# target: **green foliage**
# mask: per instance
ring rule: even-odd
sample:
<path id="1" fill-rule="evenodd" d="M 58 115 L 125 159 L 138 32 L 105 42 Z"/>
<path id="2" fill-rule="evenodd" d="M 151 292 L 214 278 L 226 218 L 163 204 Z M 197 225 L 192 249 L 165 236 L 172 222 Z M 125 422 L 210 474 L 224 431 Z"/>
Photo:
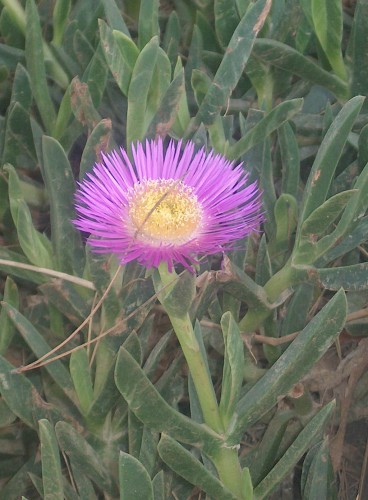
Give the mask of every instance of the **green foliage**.
<path id="1" fill-rule="evenodd" d="M 341 331 L 366 337 L 368 196 L 368 112 L 363 96 L 368 94 L 368 1 L 358 0 L 354 12 L 346 10 L 339 0 L 268 1 L 207 0 L 164 2 L 111 0 L 22 2 L 2 0 L 0 16 L 0 235 L 2 243 L 0 250 L 0 499 L 33 498 L 59 499 L 144 498 L 155 500 L 208 496 L 215 499 L 266 499 L 279 488 L 280 483 L 304 457 L 300 489 L 303 499 L 335 499 L 338 495 L 325 432 L 336 402 L 313 406 L 307 381 L 301 401 L 293 397 L 293 391 L 337 340 Z M 264 233 L 249 238 L 223 257 L 221 268 L 216 258 L 199 261 L 195 274 L 149 273 L 134 262 L 121 267 L 112 256 L 92 253 L 72 224 L 76 182 L 85 178 L 104 153 L 123 145 L 129 152 L 132 142 L 156 137 L 193 140 L 196 146 L 212 148 L 246 168 L 263 189 Z M 172 327 L 185 329 L 188 345 L 202 360 L 211 398 L 215 403 L 215 429 L 201 406 L 201 387 L 196 386 L 175 341 Z M 257 332 L 264 348 L 249 352 L 250 334 Z M 19 369 L 41 358 L 46 364 L 30 371 Z M 355 393 L 351 405 L 350 419 L 361 402 Z M 61 359 L 47 360 L 61 353 Z"/>

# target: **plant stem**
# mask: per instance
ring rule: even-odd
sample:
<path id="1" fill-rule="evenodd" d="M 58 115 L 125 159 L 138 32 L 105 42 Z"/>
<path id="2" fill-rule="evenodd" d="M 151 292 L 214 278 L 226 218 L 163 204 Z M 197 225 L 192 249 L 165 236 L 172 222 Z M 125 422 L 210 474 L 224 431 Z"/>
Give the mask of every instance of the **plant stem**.
<path id="1" fill-rule="evenodd" d="M 200 350 L 200 347 L 194 333 L 188 313 L 184 318 L 177 318 L 169 315 L 172 325 L 180 344 L 188 365 L 194 384 L 202 410 L 205 423 L 218 433 L 222 433 L 224 429 L 222 423 L 219 413 L 216 397 L 212 383 Z"/>
<path id="2" fill-rule="evenodd" d="M 240 500 L 250 500 L 244 497 L 243 491 L 242 470 L 239 461 L 237 448 L 221 448 L 217 456 L 212 459 L 215 465 L 221 480 L 226 487 Z"/>
<path id="3" fill-rule="evenodd" d="M 200 345 L 195 334 L 188 312 L 182 316 L 176 316 L 166 309 L 166 311 L 169 317 L 187 362 L 189 369 L 196 391 L 205 423 L 212 429 L 219 434 L 223 434 L 225 430 L 219 410 L 218 404 L 205 357 L 202 352 Z M 211 457 L 219 476 L 224 485 L 240 500 L 244 500 L 242 493 L 242 470 L 238 458 L 238 452 L 236 448 L 231 448 L 221 447 Z M 165 296 L 172 290 L 175 285 L 172 281 L 176 274 L 168 272 L 167 266 L 162 264 L 159 268 L 161 282 L 165 289 L 163 294 L 160 298 L 161 303 L 165 308 Z"/>
<path id="4" fill-rule="evenodd" d="M 280 297 L 281 293 L 294 285 L 298 282 L 299 276 L 293 269 L 290 260 L 276 274 L 271 277 L 264 287 L 266 294 L 270 303 L 274 302 Z M 264 309 L 250 309 L 239 323 L 239 327 L 242 332 L 251 333 L 255 331 L 271 313 L 270 309 L 265 307 Z"/>

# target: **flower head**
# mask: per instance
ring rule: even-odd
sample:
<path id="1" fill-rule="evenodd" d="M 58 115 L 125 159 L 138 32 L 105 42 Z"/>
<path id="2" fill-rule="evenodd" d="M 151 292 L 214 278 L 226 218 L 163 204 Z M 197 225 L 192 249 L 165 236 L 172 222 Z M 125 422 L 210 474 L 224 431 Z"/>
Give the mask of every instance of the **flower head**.
<path id="1" fill-rule="evenodd" d="M 96 252 L 114 252 L 123 264 L 135 259 L 147 267 L 157 267 L 162 262 L 167 262 L 169 268 L 178 261 L 188 268 L 195 261 L 198 254 L 211 254 L 228 249 L 238 240 L 257 228 L 262 219 L 260 193 L 255 182 L 247 186 L 248 175 L 240 164 L 236 166 L 215 152 L 206 153 L 204 149 L 194 153 L 194 144 L 189 142 L 183 148 L 181 142 L 171 141 L 165 152 L 162 140 L 139 143 L 132 149 L 132 163 L 123 149 L 103 156 L 103 161 L 97 164 L 80 184 L 76 194 L 76 210 L 78 216 L 74 223 L 80 230 L 90 233 L 89 243 Z"/>

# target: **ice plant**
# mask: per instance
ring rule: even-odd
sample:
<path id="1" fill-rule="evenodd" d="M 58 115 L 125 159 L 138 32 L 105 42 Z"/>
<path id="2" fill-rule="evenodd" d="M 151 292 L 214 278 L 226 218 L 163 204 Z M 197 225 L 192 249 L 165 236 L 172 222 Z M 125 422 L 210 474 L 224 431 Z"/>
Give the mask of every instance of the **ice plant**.
<path id="1" fill-rule="evenodd" d="M 193 143 L 188 143 L 183 147 L 182 143 L 171 141 L 165 151 L 162 140 L 136 144 L 132 149 L 132 162 L 123 148 L 103 156 L 103 161 L 95 165 L 93 170 L 79 186 L 76 196 L 76 208 L 78 217 L 74 222 L 79 229 L 90 234 L 89 243 L 95 251 L 116 253 L 122 264 L 136 259 L 146 267 L 157 267 L 165 261 L 172 270 L 172 265 L 178 262 L 189 268 L 199 254 L 209 255 L 224 250 L 256 228 L 262 220 L 260 194 L 255 182 L 247 185 L 248 176 L 242 165 L 235 166 L 220 155 L 213 152 L 208 153 L 203 149 L 195 153 Z"/>
<path id="2" fill-rule="evenodd" d="M 247 184 L 248 176 L 241 164 L 235 166 L 220 155 L 213 152 L 208 153 L 203 149 L 195 153 L 193 143 L 182 144 L 171 141 L 165 151 L 162 140 L 136 144 L 132 149 L 132 162 L 123 149 L 106 155 L 80 185 L 76 195 L 76 208 L 78 217 L 74 222 L 79 229 L 90 234 L 89 242 L 95 251 L 116 253 L 122 264 L 136 259 L 145 266 L 158 268 L 153 277 L 158 297 L 165 308 L 184 353 L 201 407 L 204 421 L 214 431 L 222 436 L 226 431 L 208 369 L 205 355 L 199 344 L 188 313 L 195 289 L 194 276 L 189 273 L 178 281 L 173 266 L 178 262 L 189 268 L 196 262 L 198 254 L 210 254 L 228 249 L 239 239 L 258 227 L 262 219 L 260 194 L 256 183 Z M 226 446 L 225 442 L 211 457 L 221 480 L 234 493 L 236 498 L 244 498 L 246 480 L 239 463 L 236 448 Z"/>

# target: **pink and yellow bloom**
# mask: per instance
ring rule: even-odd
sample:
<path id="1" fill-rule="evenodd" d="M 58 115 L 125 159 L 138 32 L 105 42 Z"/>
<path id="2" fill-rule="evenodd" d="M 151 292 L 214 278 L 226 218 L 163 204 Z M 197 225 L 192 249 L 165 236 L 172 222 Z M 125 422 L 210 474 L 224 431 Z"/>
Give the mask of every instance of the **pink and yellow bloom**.
<path id="1" fill-rule="evenodd" d="M 104 155 L 102 162 L 97 164 L 80 184 L 76 194 L 76 204 L 77 218 L 74 222 L 77 228 L 91 235 L 88 241 L 95 251 L 115 253 L 123 264 L 135 259 L 147 267 L 157 267 L 165 261 L 171 269 L 176 262 L 188 267 L 196 261 L 198 255 L 208 255 L 226 250 L 234 246 L 235 241 L 257 229 L 262 219 L 260 192 L 255 182 L 247 185 L 248 175 L 241 164 L 235 166 L 219 154 L 202 150 L 194 152 L 194 143 L 170 142 L 165 150 L 162 140 L 139 143 L 132 147 L 132 162 L 124 149 Z"/>

